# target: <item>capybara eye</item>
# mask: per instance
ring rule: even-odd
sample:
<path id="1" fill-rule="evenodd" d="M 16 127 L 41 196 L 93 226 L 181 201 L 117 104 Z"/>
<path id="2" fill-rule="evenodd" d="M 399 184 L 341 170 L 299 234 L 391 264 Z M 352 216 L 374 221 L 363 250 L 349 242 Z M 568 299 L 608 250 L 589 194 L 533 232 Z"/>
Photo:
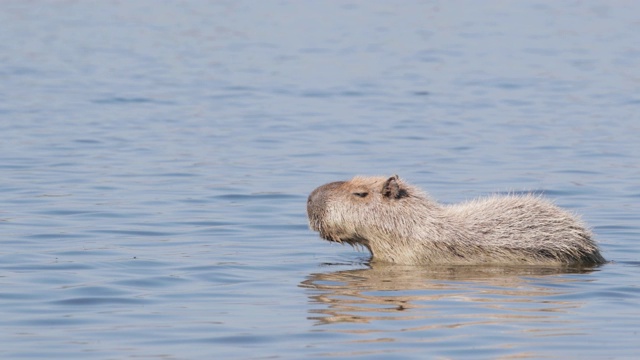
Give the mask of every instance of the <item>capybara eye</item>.
<path id="1" fill-rule="evenodd" d="M 354 193 L 353 194 L 353 195 L 363 198 L 364 198 L 369 194 L 366 192 L 356 192 Z"/>

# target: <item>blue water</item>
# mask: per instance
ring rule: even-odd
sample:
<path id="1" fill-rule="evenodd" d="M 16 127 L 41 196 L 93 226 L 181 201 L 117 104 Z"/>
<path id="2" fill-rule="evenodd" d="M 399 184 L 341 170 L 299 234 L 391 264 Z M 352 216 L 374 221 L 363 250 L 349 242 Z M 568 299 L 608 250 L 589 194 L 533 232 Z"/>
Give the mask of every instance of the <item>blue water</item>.
<path id="1" fill-rule="evenodd" d="M 560 1 L 336 2 L 231 1 L 141 2 L 3 1 L 0 8 L 0 357 L 10 359 L 239 358 L 243 359 L 356 358 L 370 359 L 473 358 L 631 358 L 640 353 L 640 31 L 640 4 L 635 2 Z M 397 174 L 448 204 L 496 192 L 537 191 L 581 216 L 593 229 L 610 264 L 580 272 L 531 267 L 416 267 L 367 265 L 368 253 L 327 243 L 307 228 L 305 210 L 307 193 L 320 184 L 362 174 Z"/>

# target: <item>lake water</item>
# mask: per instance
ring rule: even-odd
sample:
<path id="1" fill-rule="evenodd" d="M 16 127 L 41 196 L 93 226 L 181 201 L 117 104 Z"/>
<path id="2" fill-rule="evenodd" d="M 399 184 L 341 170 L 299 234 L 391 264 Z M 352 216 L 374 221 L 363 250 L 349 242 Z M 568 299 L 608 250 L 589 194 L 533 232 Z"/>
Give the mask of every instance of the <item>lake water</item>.
<path id="1" fill-rule="evenodd" d="M 640 5 L 632 1 L 426 1 L 304 1 L 9 1 L 0 2 L 0 357 L 4 359 L 214 359 L 360 358 L 365 359 L 479 358 L 634 358 L 640 353 Z M 359 174 L 399 175 L 446 204 L 496 192 L 537 191 L 580 215 L 593 229 L 610 264 L 577 272 L 537 267 L 420 267 L 367 265 L 368 254 L 324 241 L 306 227 L 306 197 L 317 185 Z"/>

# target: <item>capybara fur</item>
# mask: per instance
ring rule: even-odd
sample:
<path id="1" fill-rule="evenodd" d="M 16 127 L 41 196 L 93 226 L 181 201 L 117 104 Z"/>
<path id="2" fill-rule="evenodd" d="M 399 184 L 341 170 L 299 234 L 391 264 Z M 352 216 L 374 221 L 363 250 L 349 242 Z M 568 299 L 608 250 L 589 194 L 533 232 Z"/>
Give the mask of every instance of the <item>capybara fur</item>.
<path id="1" fill-rule="evenodd" d="M 590 232 L 577 217 L 536 195 L 492 196 L 454 205 L 443 205 L 433 200 L 418 188 L 406 183 L 397 176 L 388 177 L 355 177 L 351 180 L 328 183 L 315 189 L 308 198 L 307 209 L 310 227 L 326 240 L 367 247 L 372 256 L 372 260 L 400 264 L 520 264 L 561 265 L 597 265 L 605 262 Z"/>

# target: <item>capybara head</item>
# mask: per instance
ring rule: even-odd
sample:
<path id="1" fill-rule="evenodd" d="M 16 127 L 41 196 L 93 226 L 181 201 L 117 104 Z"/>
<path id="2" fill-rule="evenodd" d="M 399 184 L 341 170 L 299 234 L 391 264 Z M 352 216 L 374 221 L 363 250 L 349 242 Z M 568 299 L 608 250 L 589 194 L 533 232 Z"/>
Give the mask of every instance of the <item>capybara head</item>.
<path id="1" fill-rule="evenodd" d="M 391 235 L 403 229 L 409 229 L 408 225 L 416 220 L 412 214 L 420 214 L 425 209 L 415 209 L 416 204 L 423 204 L 427 198 L 420 190 L 403 182 L 398 176 L 387 177 L 356 177 L 348 181 L 343 181 L 328 183 L 317 188 L 310 194 L 307 204 L 307 212 L 311 229 L 319 232 L 321 237 L 328 240 L 343 243 L 364 245 L 370 249 L 368 241 L 369 234 L 374 233 L 378 236 L 382 233 Z"/>

